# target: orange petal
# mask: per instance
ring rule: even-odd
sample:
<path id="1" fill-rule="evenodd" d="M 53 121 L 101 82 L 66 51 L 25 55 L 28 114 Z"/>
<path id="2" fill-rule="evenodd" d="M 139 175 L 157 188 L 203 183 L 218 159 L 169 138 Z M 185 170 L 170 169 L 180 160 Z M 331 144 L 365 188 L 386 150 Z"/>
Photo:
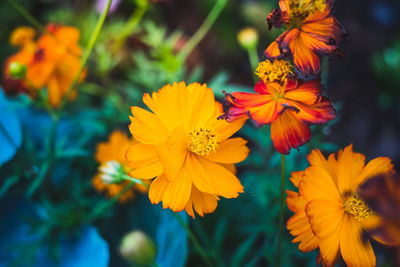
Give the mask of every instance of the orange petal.
<path id="1" fill-rule="evenodd" d="M 215 131 L 219 142 L 220 142 L 229 138 L 230 137 L 239 130 L 243 126 L 247 119 L 248 118 L 242 118 L 242 119 L 231 121 L 233 122 L 226 122 L 228 121 L 222 119 L 214 120 L 211 126 Z"/>
<path id="2" fill-rule="evenodd" d="M 325 169 L 330 175 L 335 184 L 337 184 L 337 174 L 334 167 L 332 163 L 332 161 L 336 161 L 333 154 L 329 157 L 329 161 L 325 159 L 324 155 L 322 154 L 320 150 L 316 149 L 314 149 L 307 157 L 308 160 L 311 166 L 318 167 Z"/>
<path id="3" fill-rule="evenodd" d="M 305 213 L 303 208 L 303 211 L 300 211 L 290 218 L 287 223 L 287 228 L 291 235 L 295 236 L 291 243 L 295 243 L 299 242 L 299 250 L 303 252 L 310 252 L 318 247 L 318 238 L 313 234 L 309 220 Z"/>
<path id="4" fill-rule="evenodd" d="M 313 50 L 313 46 L 312 46 L 314 38 L 307 34 L 300 31 L 297 36 L 291 40 L 286 41 L 292 53 L 296 67 L 304 74 L 320 74 L 320 60 L 317 54 Z"/>
<path id="5" fill-rule="evenodd" d="M 344 149 L 342 153 L 339 154 L 338 159 L 338 186 L 341 194 L 345 195 L 356 191 L 358 179 L 365 165 L 365 156 L 359 153 L 353 152 L 353 146 L 349 145 Z"/>
<path id="6" fill-rule="evenodd" d="M 163 196 L 169 184 L 169 183 L 165 177 L 166 176 L 162 175 L 158 177 L 150 184 L 149 194 L 149 198 L 152 204 L 157 204 L 162 201 Z"/>
<path id="7" fill-rule="evenodd" d="M 159 160 L 156 147 L 157 146 L 140 143 L 138 143 L 129 147 L 126 151 L 126 159 L 128 162 L 128 166 L 132 168 L 139 168 L 147 166 Z"/>
<path id="8" fill-rule="evenodd" d="M 342 199 L 337 187 L 334 181 L 326 169 L 318 167 L 312 166 L 306 169 L 302 180 L 299 185 L 299 189 L 302 196 L 308 201 L 316 199 L 323 199 L 337 202 L 338 203 L 343 203 Z"/>
<path id="9" fill-rule="evenodd" d="M 234 198 L 238 197 L 239 193 L 244 192 L 243 187 L 237 177 L 231 172 L 226 168 L 220 164 L 210 161 L 202 157 L 198 157 L 199 161 L 211 179 L 212 185 L 215 191 L 215 194 L 226 198 Z"/>
<path id="10" fill-rule="evenodd" d="M 216 151 L 208 156 L 206 156 L 207 159 L 213 161 L 221 163 L 237 163 L 243 161 L 248 156 L 249 150 L 246 145 L 247 141 L 242 138 L 231 138 L 218 143 L 218 147 Z"/>
<path id="11" fill-rule="evenodd" d="M 274 146 L 278 152 L 284 154 L 288 154 L 291 148 L 297 148 L 301 146 L 310 140 L 311 136 L 310 130 L 309 126 L 304 123 L 296 118 L 293 114 L 295 111 L 287 109 L 281 113 L 276 121 L 271 122 L 271 136 Z"/>
<path id="12" fill-rule="evenodd" d="M 301 180 L 303 179 L 304 175 L 304 171 L 296 171 L 291 173 L 290 181 L 292 182 L 294 186 L 298 187 Z"/>
<path id="13" fill-rule="evenodd" d="M 294 115 L 299 119 L 305 122 L 313 124 L 323 124 L 327 122 L 336 118 L 336 114 L 335 110 L 330 102 L 327 98 L 321 97 L 321 100 L 312 105 L 306 105 L 299 102 L 293 101 L 288 102 L 287 105 L 295 107 L 299 111 Z"/>
<path id="14" fill-rule="evenodd" d="M 156 161 L 156 162 L 150 164 L 144 167 L 139 168 L 135 169 L 129 173 L 130 176 L 137 179 L 152 179 L 162 174 L 163 172 L 163 166 L 161 162 L 160 161 Z"/>
<path id="15" fill-rule="evenodd" d="M 369 240 L 362 240 L 362 230 L 355 219 L 350 216 L 352 215 L 345 215 L 342 230 L 340 234 L 340 248 L 342 256 L 347 266 L 354 267 L 360 266 L 365 267 L 372 267 L 376 266 L 376 262 L 375 255 Z"/>
<path id="16" fill-rule="evenodd" d="M 214 212 L 217 206 L 218 199 L 216 196 L 209 194 L 201 192 L 194 186 L 192 188 L 191 200 L 193 204 L 194 209 L 196 213 L 203 217 L 205 213 L 206 214 Z"/>
<path id="17" fill-rule="evenodd" d="M 202 166 L 198 159 L 198 158 L 195 154 L 189 153 L 188 153 L 186 161 L 187 166 L 190 168 L 191 172 L 190 176 L 193 183 L 198 189 L 199 191 L 211 194 L 215 193 L 214 187 L 212 181 L 212 177 L 209 176 L 206 169 Z"/>
<path id="18" fill-rule="evenodd" d="M 286 89 L 285 96 L 285 98 L 303 103 L 309 105 L 316 103 L 320 96 L 320 79 L 313 79 L 315 80 L 308 81 L 301 84 L 291 90 Z"/>
<path id="19" fill-rule="evenodd" d="M 371 178 L 377 175 L 386 173 L 391 172 L 395 169 L 393 169 L 394 165 L 392 163 L 390 158 L 386 157 L 379 157 L 374 159 L 369 162 L 368 163 L 362 171 L 357 179 L 356 178 L 355 184 L 357 184 L 357 186 L 361 184 L 369 178 Z"/>
<path id="20" fill-rule="evenodd" d="M 275 41 L 271 43 L 264 52 L 265 57 L 268 59 L 273 59 L 277 58 L 281 56 L 281 52 L 279 48 L 278 42 L 276 41 Z"/>

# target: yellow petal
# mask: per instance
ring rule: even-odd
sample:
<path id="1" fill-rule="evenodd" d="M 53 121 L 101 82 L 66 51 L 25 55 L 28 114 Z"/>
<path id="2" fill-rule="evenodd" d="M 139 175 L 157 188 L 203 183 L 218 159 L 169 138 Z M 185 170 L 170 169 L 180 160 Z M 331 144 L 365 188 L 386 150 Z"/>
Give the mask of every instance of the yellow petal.
<path id="1" fill-rule="evenodd" d="M 371 160 L 365 167 L 355 182 L 357 186 L 361 184 L 367 179 L 377 175 L 382 174 L 393 171 L 393 165 L 390 158 L 384 157 L 378 157 L 378 158 Z"/>
<path id="2" fill-rule="evenodd" d="M 343 227 L 340 236 L 340 248 L 342 256 L 347 266 L 352 267 L 373 267 L 376 265 L 376 261 L 373 249 L 369 240 L 363 242 L 362 237 L 362 230 L 357 221 L 349 215 L 346 215 L 344 218 Z"/>
<path id="3" fill-rule="evenodd" d="M 215 189 L 214 191 L 212 180 L 210 180 L 214 177 L 210 177 L 207 173 L 207 169 L 203 169 L 205 168 L 200 163 L 197 156 L 191 153 L 189 153 L 187 157 L 186 165 L 187 163 L 189 170 L 190 168 L 190 176 L 193 183 L 198 189 L 198 190 L 202 192 L 211 194 L 215 194 Z"/>
<path id="4" fill-rule="evenodd" d="M 317 167 L 311 166 L 306 169 L 302 180 L 299 185 L 299 190 L 302 196 L 308 201 L 315 199 L 324 199 L 338 202 L 339 204 L 342 200 L 337 188 L 334 182 L 329 174 L 325 169 Z"/>
<path id="5" fill-rule="evenodd" d="M 130 176 L 137 179 L 152 179 L 162 174 L 163 172 L 163 167 L 161 162 L 159 161 L 157 161 L 144 167 L 135 169 L 129 173 Z"/>
<path id="6" fill-rule="evenodd" d="M 247 141 L 242 138 L 232 138 L 223 141 L 219 143 L 216 151 L 208 156 L 205 157 L 212 161 L 223 163 L 237 163 L 242 161 L 248 156 L 249 150 L 246 145 Z"/>
<path id="7" fill-rule="evenodd" d="M 150 164 L 155 162 L 159 160 L 158 157 L 156 147 L 157 146 L 140 143 L 136 143 L 128 148 L 126 152 L 126 159 L 128 162 L 128 166 L 132 168 L 140 168 L 148 166 Z"/>
<path id="8" fill-rule="evenodd" d="M 343 151 L 343 152 L 339 154 L 338 159 L 338 186 L 339 190 L 342 195 L 346 195 L 350 193 L 355 191 L 357 186 L 356 181 L 359 176 L 365 165 L 365 156 L 359 153 L 354 153 L 352 145 L 348 145 Z"/>
<path id="9" fill-rule="evenodd" d="M 189 84 L 187 89 L 190 95 L 189 101 L 192 108 L 192 121 L 193 125 L 201 126 L 206 124 L 205 123 L 213 117 L 215 113 L 215 105 L 210 104 L 215 102 L 214 93 L 213 95 L 212 89 L 208 88 L 206 84 L 201 85 L 197 83 Z"/>
<path id="10" fill-rule="evenodd" d="M 152 204 L 157 204 L 162 201 L 162 199 L 168 185 L 169 184 L 164 175 L 162 175 L 158 177 L 151 183 L 149 191 L 149 198 Z"/>
<path id="11" fill-rule="evenodd" d="M 192 181 L 190 177 L 190 171 L 189 167 L 186 163 L 178 174 L 178 175 L 173 181 L 169 182 L 165 190 L 162 200 L 163 208 L 168 208 L 168 207 L 172 210 L 176 212 L 182 211 L 186 206 L 189 200 L 191 194 L 192 188 Z"/>
<path id="12" fill-rule="evenodd" d="M 185 161 L 188 153 L 186 147 L 186 138 L 182 129 L 180 128 L 175 128 L 170 135 L 165 143 L 163 143 L 157 147 L 159 157 L 163 165 L 164 172 L 167 179 L 170 181 L 174 180 L 177 176 Z"/>
<path id="13" fill-rule="evenodd" d="M 319 238 L 324 238 L 332 233 L 337 227 L 341 221 L 344 214 L 343 206 L 333 201 L 320 199 L 316 199 L 309 202 L 306 206 L 305 210 L 310 222 L 312 228 L 315 235 Z"/>
<path id="14" fill-rule="evenodd" d="M 193 187 L 192 189 L 192 193 L 191 197 L 195 211 L 201 216 L 205 216 L 203 215 L 206 214 L 214 212 L 217 206 L 218 199 L 216 196 L 209 194 L 200 192 L 200 191 L 195 188 L 197 187 Z"/>
<path id="15" fill-rule="evenodd" d="M 240 182 L 234 174 L 220 164 L 210 161 L 202 157 L 198 157 L 199 160 L 202 166 L 206 171 L 208 175 L 211 179 L 213 188 L 215 190 L 215 194 L 227 198 L 234 198 L 238 197 L 238 194 L 244 192 L 243 187 Z"/>
<path id="16" fill-rule="evenodd" d="M 131 108 L 133 116 L 134 117 L 130 117 L 131 121 L 129 128 L 134 138 L 143 143 L 156 145 L 165 140 L 168 135 L 168 133 L 162 122 L 158 119 L 156 115 L 150 112 L 135 106 Z"/>
<path id="17" fill-rule="evenodd" d="M 236 120 L 232 122 L 228 122 L 222 119 L 217 120 L 213 121 L 212 126 L 216 133 L 219 141 L 222 141 L 229 138 L 230 137 L 235 133 L 243 126 L 247 119 L 248 118 L 243 118 L 245 119 Z"/>

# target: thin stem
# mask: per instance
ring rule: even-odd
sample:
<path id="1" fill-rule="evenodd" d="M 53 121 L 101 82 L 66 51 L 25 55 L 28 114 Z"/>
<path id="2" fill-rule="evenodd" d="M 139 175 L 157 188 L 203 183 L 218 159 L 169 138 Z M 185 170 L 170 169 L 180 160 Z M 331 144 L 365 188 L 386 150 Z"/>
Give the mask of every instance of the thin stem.
<path id="1" fill-rule="evenodd" d="M 115 43 L 115 45 L 113 49 L 113 53 L 119 50 L 125 42 L 126 38 L 130 35 L 137 26 L 149 7 L 148 0 L 137 0 L 137 7 L 126 23 L 121 33 Z"/>
<path id="2" fill-rule="evenodd" d="M 47 159 L 41 167 L 39 174 L 28 190 L 27 194 L 30 198 L 39 187 L 42 182 L 47 175 L 47 174 L 55 160 L 55 152 L 56 136 L 58 125 L 65 107 L 72 92 L 75 87 L 76 86 L 80 76 L 84 69 L 90 55 L 97 40 L 105 20 L 111 4 L 112 0 L 108 0 L 107 4 L 105 8 L 99 18 L 95 28 L 91 35 L 89 42 L 86 47 L 86 49 L 81 61 L 80 67 L 74 78 L 74 79 L 67 93 L 64 97 L 60 107 L 54 115 L 53 124 L 49 134 L 49 139 L 47 153 Z"/>
<path id="3" fill-rule="evenodd" d="M 277 266 L 281 266 L 282 255 L 281 254 L 282 239 L 284 228 L 284 206 L 285 176 L 285 155 L 281 153 L 281 179 L 280 200 L 280 213 L 279 234 L 278 238 L 277 257 Z"/>
<path id="4" fill-rule="evenodd" d="M 192 36 L 186 44 L 182 49 L 179 56 L 181 57 L 182 61 L 186 60 L 187 57 L 197 45 L 204 37 L 220 14 L 223 9 L 227 3 L 228 0 L 217 0 L 216 4 L 215 5 L 203 23 L 193 36 Z"/>
<path id="5" fill-rule="evenodd" d="M 45 28 L 36 18 L 29 14 L 29 12 L 21 5 L 13 0 L 8 0 L 8 1 L 13 7 L 15 9 L 28 21 L 38 29 L 43 32 L 47 31 L 45 29 Z"/>
<path id="6" fill-rule="evenodd" d="M 98 20 L 94 30 L 86 47 L 85 52 L 81 60 L 80 68 L 76 74 L 72 83 L 68 90 L 66 95 L 65 95 L 58 111 L 58 113 L 59 117 L 62 113 L 71 95 L 73 90 L 76 86 L 82 73 L 84 70 L 89 57 L 100 34 L 101 30 L 103 26 L 112 2 L 112 0 L 108 0 L 105 8 L 101 14 Z"/>
<path id="7" fill-rule="evenodd" d="M 116 202 L 118 201 L 121 196 L 125 194 L 128 190 L 132 188 L 135 184 L 136 183 L 132 182 L 124 187 L 118 194 L 111 199 L 107 201 L 101 205 L 96 207 L 93 212 L 89 215 L 89 219 L 94 219 L 98 217 L 103 211 L 111 206 Z"/>
<path id="8" fill-rule="evenodd" d="M 207 254 L 200 244 L 199 242 L 193 233 L 187 225 L 183 220 L 177 213 L 173 212 L 174 215 L 177 219 L 186 232 L 190 240 L 191 240 L 197 251 L 204 261 L 208 266 L 213 266 Z"/>
<path id="9" fill-rule="evenodd" d="M 259 57 L 257 52 L 257 48 L 256 47 L 252 47 L 252 48 L 247 49 L 248 54 L 250 63 L 250 67 L 253 74 L 253 78 L 256 83 L 257 81 L 257 79 L 255 74 L 254 73 L 257 66 L 259 62 Z"/>
<path id="10" fill-rule="evenodd" d="M 123 178 L 124 180 L 128 180 L 132 182 L 132 183 L 139 184 L 146 187 L 148 190 L 150 186 L 150 185 L 146 183 L 139 179 L 133 178 L 127 175 L 124 175 Z"/>

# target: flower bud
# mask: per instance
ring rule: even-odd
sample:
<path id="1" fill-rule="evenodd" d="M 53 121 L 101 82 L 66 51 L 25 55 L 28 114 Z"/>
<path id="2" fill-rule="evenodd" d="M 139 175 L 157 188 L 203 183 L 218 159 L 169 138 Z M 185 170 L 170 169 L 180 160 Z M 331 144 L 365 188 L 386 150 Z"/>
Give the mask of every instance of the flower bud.
<path id="1" fill-rule="evenodd" d="M 105 163 L 100 166 L 99 169 L 100 178 L 104 184 L 108 184 L 119 183 L 123 181 L 123 177 L 125 174 L 125 172 L 121 164 L 116 161 L 112 160 Z"/>
<path id="2" fill-rule="evenodd" d="M 27 71 L 27 65 L 23 64 L 18 63 L 20 62 L 14 61 L 10 63 L 8 67 L 9 73 L 10 76 L 14 79 L 24 79 L 26 75 Z"/>
<path id="3" fill-rule="evenodd" d="M 241 30 L 239 32 L 237 37 L 240 45 L 245 49 L 247 50 L 252 49 L 256 47 L 258 42 L 258 35 L 257 31 L 253 28 L 248 27 Z"/>
<path id="4" fill-rule="evenodd" d="M 156 258 L 156 247 L 154 243 L 151 238 L 141 231 L 136 230 L 129 233 L 124 236 L 119 249 L 121 255 L 129 262 L 140 266 L 151 265 L 155 262 Z"/>

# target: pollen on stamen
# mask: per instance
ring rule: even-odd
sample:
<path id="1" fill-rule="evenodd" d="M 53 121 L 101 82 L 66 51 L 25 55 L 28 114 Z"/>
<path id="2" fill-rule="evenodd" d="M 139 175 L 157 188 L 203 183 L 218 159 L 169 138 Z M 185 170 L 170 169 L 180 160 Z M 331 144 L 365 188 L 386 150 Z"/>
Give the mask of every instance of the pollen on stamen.
<path id="1" fill-rule="evenodd" d="M 280 82 L 286 82 L 289 74 L 293 74 L 292 69 L 293 71 L 293 68 L 291 64 L 287 61 L 283 60 L 274 60 L 273 62 L 269 60 L 265 60 L 265 61 L 259 63 L 258 67 L 256 69 L 255 74 L 266 83 L 277 81 Z"/>
<path id="2" fill-rule="evenodd" d="M 187 148 L 188 151 L 202 156 L 207 156 L 216 151 L 217 146 L 218 146 L 217 142 L 217 138 L 214 132 L 215 131 L 213 131 L 209 129 L 205 129 L 200 127 L 201 128 L 196 128 L 192 130 L 189 134 L 189 139 L 188 143 Z"/>
<path id="3" fill-rule="evenodd" d="M 355 194 L 352 196 L 344 202 L 344 211 L 349 214 L 353 216 L 357 221 L 361 221 L 365 219 L 371 218 L 373 216 L 373 212 L 366 204 L 358 195 L 359 194 Z"/>

